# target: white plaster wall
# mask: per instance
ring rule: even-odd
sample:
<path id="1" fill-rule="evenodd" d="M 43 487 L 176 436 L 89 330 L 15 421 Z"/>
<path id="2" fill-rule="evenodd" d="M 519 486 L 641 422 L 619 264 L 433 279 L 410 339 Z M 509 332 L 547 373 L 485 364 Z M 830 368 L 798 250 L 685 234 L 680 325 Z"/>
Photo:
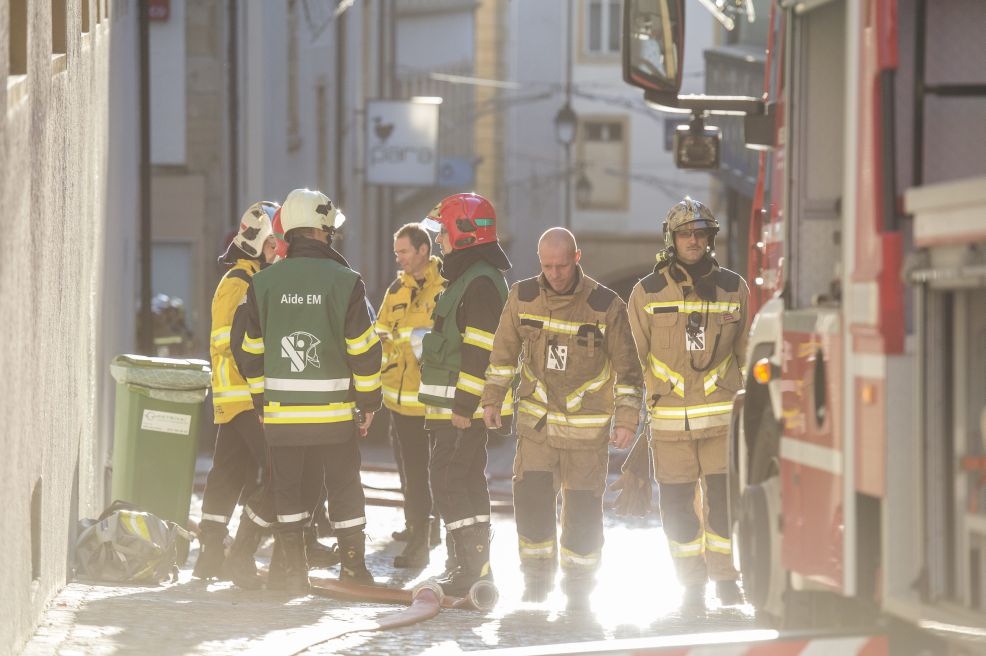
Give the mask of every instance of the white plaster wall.
<path id="1" fill-rule="evenodd" d="M 185 0 L 170 0 L 170 14 L 167 21 L 151 21 L 149 27 L 150 76 L 152 81 L 150 90 L 151 106 L 151 160 L 153 164 L 184 164 L 186 157 L 186 140 L 175 135 L 185 135 L 186 125 L 186 61 L 185 38 Z"/>
<path id="2" fill-rule="evenodd" d="M 630 177 L 628 210 L 579 210 L 572 199 L 572 227 L 583 248 L 586 271 L 604 282 L 638 272 L 645 273 L 652 266 L 654 254 L 660 247 L 661 224 L 668 208 L 686 194 L 704 200 L 708 197 L 709 174 L 676 170 L 671 153 L 663 150 L 665 115 L 643 107 L 642 92 L 623 83 L 619 58 L 595 63 L 579 56 L 580 1 L 573 0 L 573 108 L 577 115 L 620 115 L 629 116 L 629 176 L 647 177 L 647 182 Z M 566 3 L 521 2 L 511 4 L 509 47 L 513 57 L 511 80 L 520 84 L 509 109 L 506 163 L 508 198 L 504 222 L 511 239 L 510 255 L 515 267 L 510 275 L 515 279 L 537 274 L 536 239 L 545 228 L 563 224 L 564 198 L 564 151 L 556 140 L 553 118 L 564 103 L 566 51 Z M 703 50 L 713 44 L 713 19 L 698 7 L 689 7 L 687 24 L 683 93 L 700 93 L 703 88 Z M 520 100 L 540 92 L 551 93 L 550 97 L 532 103 Z M 572 162 L 578 158 L 577 144 L 572 145 Z M 632 103 L 636 109 L 628 109 L 624 104 Z"/>
<path id="3" fill-rule="evenodd" d="M 50 3 L 28 2 L 28 77 L 18 86 L 0 85 L 0 192 L 5 210 L 0 220 L 7 247 L 0 262 L 0 372 L 0 393 L 5 403 L 0 480 L 4 509 L 0 516 L 0 591 L 0 654 L 17 653 L 31 633 L 48 600 L 65 583 L 71 529 L 78 517 L 96 513 L 103 506 L 102 480 L 112 388 L 105 373 L 108 353 L 132 345 L 136 167 L 135 6 L 123 0 L 110 3 L 111 14 L 84 37 L 79 33 L 81 4 L 68 2 L 67 56 L 53 64 L 50 52 Z M 36 530 L 40 555 L 36 569 L 32 567 L 31 498 L 39 488 L 40 512 Z M 8 28 L 1 28 L 0 71 L 6 71 Z M 0 10 L 0 26 L 8 25 L 5 2 Z"/>
<path id="4" fill-rule="evenodd" d="M 298 99 L 299 141 L 292 145 L 288 139 L 288 20 L 287 3 L 251 0 L 241 4 L 240 60 L 241 182 L 237 206 L 243 210 L 257 200 L 270 199 L 281 202 L 292 189 L 303 187 L 317 188 L 323 186 L 317 178 L 317 87 L 320 81 L 328 86 L 327 105 L 334 107 L 333 84 L 335 49 L 331 26 L 317 35 L 305 19 L 302 3 L 297 2 L 298 74 Z M 332 131 L 331 117 L 325 117 L 325 126 Z M 330 197 L 333 190 L 323 189 Z"/>
<path id="5" fill-rule="evenodd" d="M 427 71 L 440 70 L 445 66 L 472 60 L 474 52 L 474 29 L 472 13 L 467 11 L 444 14 L 434 14 L 430 13 L 421 15 L 405 14 L 400 16 L 397 40 L 397 74 L 408 71 Z"/>

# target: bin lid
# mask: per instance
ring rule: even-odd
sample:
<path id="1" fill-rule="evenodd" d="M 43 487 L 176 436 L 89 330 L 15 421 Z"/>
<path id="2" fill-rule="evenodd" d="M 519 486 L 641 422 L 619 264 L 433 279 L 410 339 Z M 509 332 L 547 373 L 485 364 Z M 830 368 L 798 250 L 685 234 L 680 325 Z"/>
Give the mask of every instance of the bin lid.
<path id="1" fill-rule="evenodd" d="M 129 354 L 115 356 L 110 365 L 111 373 L 116 382 L 140 385 L 155 389 L 188 390 L 209 388 L 211 376 L 211 368 L 207 361 L 199 359 L 186 359 L 151 357 Z"/>

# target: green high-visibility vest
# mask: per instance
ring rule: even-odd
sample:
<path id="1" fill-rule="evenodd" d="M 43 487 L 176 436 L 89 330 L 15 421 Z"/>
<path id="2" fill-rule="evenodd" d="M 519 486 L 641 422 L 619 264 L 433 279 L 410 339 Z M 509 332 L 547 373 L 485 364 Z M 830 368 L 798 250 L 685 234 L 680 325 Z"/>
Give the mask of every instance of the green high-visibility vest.
<path id="1" fill-rule="evenodd" d="M 358 278 L 355 272 L 332 259 L 300 257 L 287 259 L 257 273 L 253 279 L 264 342 L 264 373 L 265 423 L 324 423 L 352 419 L 352 403 L 348 403 L 352 373 L 346 356 L 345 319 L 350 298 Z M 318 409 L 304 408 L 293 411 L 282 406 L 317 405 Z"/>
<path id="2" fill-rule="evenodd" d="M 456 319 L 456 313 L 465 292 L 471 282 L 480 277 L 487 277 L 493 282 L 499 292 L 501 305 L 506 299 L 508 290 L 502 273 L 483 259 L 474 263 L 440 295 L 433 313 L 434 327 L 423 337 L 421 373 L 418 400 L 427 405 L 452 409 L 461 365 L 460 355 L 462 338 Z"/>

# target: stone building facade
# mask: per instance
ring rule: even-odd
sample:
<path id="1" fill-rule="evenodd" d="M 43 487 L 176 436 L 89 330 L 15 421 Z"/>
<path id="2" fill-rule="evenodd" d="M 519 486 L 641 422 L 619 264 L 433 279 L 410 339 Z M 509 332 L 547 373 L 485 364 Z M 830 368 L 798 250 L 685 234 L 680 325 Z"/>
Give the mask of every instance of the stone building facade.
<path id="1" fill-rule="evenodd" d="M 71 568 L 68 557 L 77 518 L 98 515 L 104 504 L 112 423 L 113 384 L 106 364 L 116 352 L 133 349 L 137 288 L 138 146 L 136 4 L 125 0 L 66 0 L 59 2 L 8 1 L 0 4 L 0 197 L 0 224 L 5 246 L 0 262 L 0 394 L 5 401 L 0 478 L 3 510 L 0 514 L 0 654 L 18 653 L 51 597 L 64 585 Z"/>

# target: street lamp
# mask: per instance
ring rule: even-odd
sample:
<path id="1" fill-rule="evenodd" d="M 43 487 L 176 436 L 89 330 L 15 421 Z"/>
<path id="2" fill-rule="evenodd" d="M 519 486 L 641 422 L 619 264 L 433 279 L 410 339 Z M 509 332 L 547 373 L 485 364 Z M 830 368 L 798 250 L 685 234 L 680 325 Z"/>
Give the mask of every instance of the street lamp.
<path id="1" fill-rule="evenodd" d="M 564 147 L 564 169 L 563 173 L 564 179 L 564 227 L 571 228 L 571 147 L 575 140 L 577 125 L 577 117 L 567 98 L 565 103 L 556 115 L 554 121 L 557 141 Z"/>
<path id="2" fill-rule="evenodd" d="M 556 133 L 556 137 L 559 143 L 566 147 L 570 147 L 574 143 L 576 134 L 577 122 L 577 117 L 569 102 L 567 100 L 564 105 L 558 112 L 555 117 L 554 121 Z"/>
<path id="3" fill-rule="evenodd" d="M 575 140 L 577 128 L 577 117 L 571 106 L 572 90 L 572 26 L 572 8 L 573 2 L 569 0 L 566 4 L 566 25 L 565 102 L 554 118 L 557 141 L 564 146 L 564 228 L 571 229 L 571 178 L 572 174 L 571 147 Z"/>

